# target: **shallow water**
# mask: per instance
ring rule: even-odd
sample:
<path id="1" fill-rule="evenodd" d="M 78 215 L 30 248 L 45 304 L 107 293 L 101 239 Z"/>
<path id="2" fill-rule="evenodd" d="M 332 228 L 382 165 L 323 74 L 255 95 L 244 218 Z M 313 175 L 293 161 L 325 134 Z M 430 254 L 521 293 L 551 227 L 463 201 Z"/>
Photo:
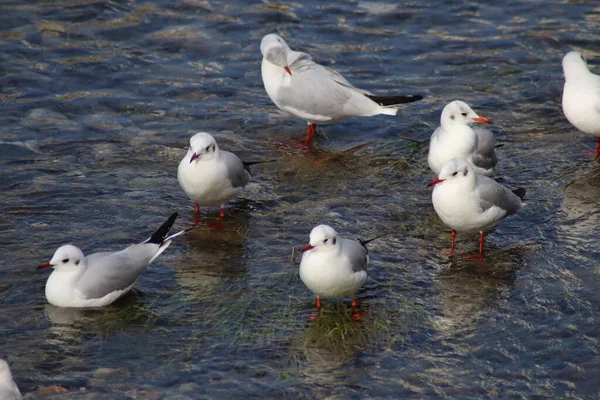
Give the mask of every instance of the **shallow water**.
<path id="1" fill-rule="evenodd" d="M 583 50 L 595 71 L 600 74 L 600 10 L 596 1 L 511 1 L 495 7 L 476 0 L 457 5 L 453 1 L 391 2 L 305 2 L 288 4 L 205 1 L 70 1 L 0 3 L 0 185 L 3 211 L 0 215 L 0 356 L 8 359 L 20 389 L 31 399 L 46 397 L 38 389 L 57 384 L 70 390 L 53 398 L 193 399 L 200 398 L 435 398 L 590 398 L 600 395 L 598 238 L 600 169 L 584 152 L 594 149 L 595 138 L 578 133 L 563 117 L 560 105 L 563 81 L 560 61 L 569 49 Z M 48 305 L 43 294 L 48 274 L 34 269 L 64 243 L 75 243 L 86 252 L 117 249 L 145 239 L 173 211 L 180 212 L 177 229 L 196 223 L 192 204 L 177 184 L 176 171 L 191 135 L 199 130 L 214 132 L 220 145 L 247 160 L 278 160 L 252 167 L 253 177 L 242 198 L 229 204 L 222 231 L 207 226 L 218 218 L 218 208 L 204 210 L 198 228 L 174 243 L 139 280 L 132 294 L 104 310 L 68 310 Z M 527 187 L 527 206 L 503 223 L 487 239 L 486 261 L 481 264 L 445 256 L 450 234 L 434 213 L 426 184 L 433 176 L 426 164 L 427 141 L 445 103 L 459 97 L 480 113 L 491 119 L 500 147 L 497 175 L 506 185 Z M 406 105 L 398 117 L 378 116 L 323 127 L 314 152 L 299 151 L 292 144 L 304 135 L 305 122 L 280 118 L 264 90 L 260 75 L 260 39 L 268 32 L 279 32 L 294 49 L 310 52 L 316 60 L 341 72 L 355 85 L 380 93 L 423 93 L 424 101 Z M 372 242 L 369 279 L 357 297 L 365 319 L 353 322 L 348 302 L 326 301 L 321 317 L 310 324 L 315 299 L 298 278 L 298 251 L 314 225 L 329 222 L 344 236 L 366 238 L 391 230 L 397 234 Z M 459 251 L 475 251 L 477 236 L 458 235 Z"/>

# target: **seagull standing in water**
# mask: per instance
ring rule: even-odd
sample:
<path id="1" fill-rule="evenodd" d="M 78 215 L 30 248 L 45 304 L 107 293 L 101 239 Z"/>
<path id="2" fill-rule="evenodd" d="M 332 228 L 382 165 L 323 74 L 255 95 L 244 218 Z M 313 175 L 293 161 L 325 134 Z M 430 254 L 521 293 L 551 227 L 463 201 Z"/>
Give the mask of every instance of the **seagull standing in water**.
<path id="1" fill-rule="evenodd" d="M 260 47 L 263 56 L 261 68 L 263 82 L 267 93 L 276 106 L 289 116 L 306 120 L 308 125 L 305 145 L 311 146 L 317 124 L 331 124 L 343 121 L 352 117 L 367 117 L 381 114 L 396 115 L 401 104 L 417 101 L 423 98 L 419 95 L 389 96 L 376 96 L 367 91 L 355 87 L 338 73 L 313 61 L 307 53 L 293 51 L 281 37 L 275 34 L 269 34 L 263 37 Z"/>
<path id="2" fill-rule="evenodd" d="M 428 157 L 428 164 L 434 173 L 439 174 L 444 164 L 452 158 L 457 157 L 464 158 L 472 164 L 476 173 L 488 176 L 492 174 L 497 161 L 495 150 L 495 139 L 493 133 L 487 129 L 470 127 L 475 122 L 490 124 L 490 120 L 475 113 L 464 101 L 453 101 L 444 107 L 440 120 L 440 125 L 431 136 Z"/>
<path id="3" fill-rule="evenodd" d="M 65 245 L 58 248 L 49 262 L 42 264 L 37 268 L 53 268 L 54 270 L 47 281 L 45 291 L 46 297 L 49 303 L 59 307 L 101 307 L 111 304 L 131 290 L 138 278 L 147 268 L 170 244 L 172 239 L 186 232 L 182 231 L 170 236 L 166 236 L 177 218 L 177 213 L 173 213 L 154 233 L 150 238 L 141 243 L 132 245 L 120 251 L 95 253 L 85 256 L 80 249 L 72 245 Z"/>
<path id="4" fill-rule="evenodd" d="M 453 158 L 444 164 L 438 177 L 432 180 L 428 186 L 434 186 L 432 194 L 432 200 L 435 211 L 443 222 L 452 229 L 452 241 L 449 255 L 454 254 L 456 233 L 460 232 L 471 233 L 479 232 L 479 255 L 468 259 L 483 260 L 484 233 L 490 230 L 502 221 L 506 216 L 516 213 L 522 206 L 525 189 L 521 188 L 512 191 L 489 177 L 476 174 L 472 165 L 463 158 Z"/>
<path id="5" fill-rule="evenodd" d="M 0 400 L 21 400 L 22 396 L 15 382 L 14 382 L 12 374 L 8 364 L 4 359 L 0 359 Z"/>
<path id="6" fill-rule="evenodd" d="M 595 153 L 595 160 L 600 163 L 600 76 L 596 75 L 589 71 L 586 61 L 582 54 L 576 51 L 571 51 L 565 55 L 562 61 L 562 65 L 565 79 L 562 101 L 563 112 L 568 121 L 579 130 L 587 134 L 597 137 L 597 141 Z"/>
<path id="7" fill-rule="evenodd" d="M 196 213 L 200 213 L 200 206 L 221 206 L 220 218 L 224 218 L 224 207 L 225 203 L 238 196 L 244 187 L 248 184 L 250 177 L 247 167 L 253 163 L 245 163 L 231 152 L 220 150 L 213 136 L 204 132 L 199 132 L 190 139 L 190 146 L 188 152 L 179 164 L 177 177 L 180 185 L 191 200 L 195 202 Z"/>
<path id="8" fill-rule="evenodd" d="M 357 306 L 354 295 L 367 280 L 367 268 L 369 259 L 366 244 L 372 240 L 364 241 L 359 241 L 341 238 L 333 228 L 327 225 L 319 225 L 311 230 L 309 243 L 302 248 L 303 253 L 299 270 L 301 280 L 317 297 L 316 307 L 319 311 L 321 307 L 321 298 L 337 298 L 352 297 L 352 308 Z"/>

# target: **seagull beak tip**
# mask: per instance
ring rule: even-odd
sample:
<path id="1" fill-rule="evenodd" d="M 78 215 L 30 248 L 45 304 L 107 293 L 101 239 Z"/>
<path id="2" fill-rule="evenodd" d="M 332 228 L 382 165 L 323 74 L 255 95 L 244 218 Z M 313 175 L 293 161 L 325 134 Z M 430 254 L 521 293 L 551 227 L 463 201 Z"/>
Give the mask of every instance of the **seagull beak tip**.
<path id="1" fill-rule="evenodd" d="M 44 263 L 38 266 L 36 269 L 42 269 L 51 268 L 54 266 L 49 262 L 45 262 L 47 263 Z"/>
<path id="2" fill-rule="evenodd" d="M 300 251 L 304 252 L 308 251 L 314 248 L 315 247 L 310 244 L 310 243 L 306 245 L 302 248 L 302 250 Z"/>

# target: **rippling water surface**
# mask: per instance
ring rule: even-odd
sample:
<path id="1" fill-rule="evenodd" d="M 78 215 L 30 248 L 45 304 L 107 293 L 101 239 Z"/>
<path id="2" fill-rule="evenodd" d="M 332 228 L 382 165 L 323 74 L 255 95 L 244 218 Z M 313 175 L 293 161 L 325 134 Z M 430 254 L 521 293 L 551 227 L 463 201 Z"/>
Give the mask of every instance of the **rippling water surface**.
<path id="1" fill-rule="evenodd" d="M 600 256 L 596 248 L 600 231 L 600 169 L 585 153 L 594 148 L 595 138 L 578 133 L 561 115 L 562 56 L 571 49 L 584 51 L 593 70 L 600 74 L 600 7 L 596 1 L 509 1 L 490 6 L 487 1 L 347 2 L 137 1 L 60 0 L 0 3 L 0 245 L 0 356 L 9 359 L 16 381 L 27 398 L 41 398 L 52 384 L 70 390 L 53 398 L 75 399 L 318 398 L 594 398 L 600 394 Z M 487 260 L 482 264 L 445 256 L 450 234 L 434 213 L 426 184 L 433 176 L 426 164 L 428 139 L 445 104 L 454 99 L 466 100 L 479 113 L 491 119 L 500 147 L 497 175 L 506 185 L 527 187 L 527 205 L 488 236 Z M 260 75 L 260 39 L 272 31 L 284 37 L 292 48 L 312 53 L 314 59 L 343 73 L 352 83 L 380 94 L 421 93 L 426 99 L 406 106 L 397 116 L 355 119 L 322 128 L 314 153 L 294 148 L 294 139 L 304 136 L 305 122 L 281 118 L 264 91 Z M 139 280 L 132 294 L 102 310 L 62 310 L 47 304 L 43 291 L 48 274 L 34 269 L 64 243 L 74 243 L 88 252 L 117 249 L 145 239 L 173 210 L 181 213 L 176 228 L 198 227 L 172 245 Z M 298 251 L 314 225 L 329 222 L 344 236 L 366 238 L 388 230 L 397 233 L 372 243 L 369 279 L 357 297 L 365 318 L 353 322 L 348 302 L 327 301 L 317 322 L 307 322 L 314 311 L 314 298 L 298 278 Z M 218 218 L 218 208 L 206 210 L 199 221 L 176 179 L 177 166 L 193 133 L 203 130 L 214 133 L 221 146 L 248 160 L 277 160 L 252 167 L 253 177 L 241 198 L 229 204 L 222 231 L 208 226 Z M 476 250 L 476 236 L 459 235 L 458 247 L 465 252 Z"/>

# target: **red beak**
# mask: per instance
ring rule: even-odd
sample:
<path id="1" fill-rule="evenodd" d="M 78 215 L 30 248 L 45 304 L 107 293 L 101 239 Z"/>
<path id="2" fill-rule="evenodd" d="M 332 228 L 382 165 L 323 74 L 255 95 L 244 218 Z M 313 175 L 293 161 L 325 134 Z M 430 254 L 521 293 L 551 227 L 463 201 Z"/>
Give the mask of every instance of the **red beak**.
<path id="1" fill-rule="evenodd" d="M 49 263 L 51 262 L 48 262 L 44 263 L 38 266 L 37 269 L 39 269 L 52 268 L 53 266 L 53 265 Z"/>
<path id="2" fill-rule="evenodd" d="M 195 153 L 194 152 L 190 160 L 190 164 L 194 159 L 198 158 L 198 155 Z"/>
<path id="3" fill-rule="evenodd" d="M 430 187 L 435 186 L 435 185 L 444 181 L 444 179 L 437 178 L 433 178 L 435 179 L 431 180 L 427 186 L 428 187 Z"/>
<path id="4" fill-rule="evenodd" d="M 287 66 L 284 67 L 284 68 L 287 73 L 291 76 L 292 74 L 290 68 Z"/>
<path id="5" fill-rule="evenodd" d="M 310 243 L 306 245 L 302 248 L 302 252 L 308 251 L 314 248 L 314 245 L 313 247 Z"/>
<path id="6" fill-rule="evenodd" d="M 486 124 L 492 124 L 492 122 L 488 119 L 484 117 L 480 116 L 472 119 L 474 120 L 472 121 Z"/>

